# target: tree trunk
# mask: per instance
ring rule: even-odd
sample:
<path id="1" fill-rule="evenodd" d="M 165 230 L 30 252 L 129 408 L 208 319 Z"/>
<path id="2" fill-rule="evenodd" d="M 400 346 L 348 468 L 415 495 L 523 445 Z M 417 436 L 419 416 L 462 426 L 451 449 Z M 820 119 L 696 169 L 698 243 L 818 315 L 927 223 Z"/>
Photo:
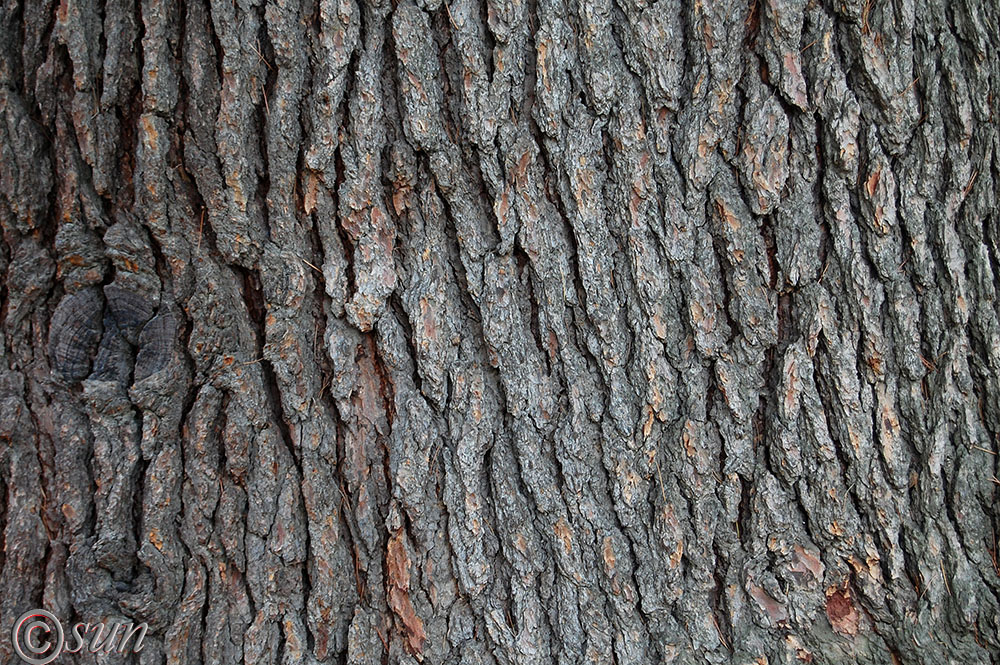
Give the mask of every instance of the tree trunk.
<path id="1" fill-rule="evenodd" d="M 141 0 L 9 0 L 0 10 L 0 195 L 3 363 L 0 367 L 2 660 L 14 660 L 8 631 L 23 611 L 44 607 L 63 620 L 148 622 L 143 650 L 101 662 L 182 663 L 728 664 L 986 664 L 1000 660 L 1000 593 L 997 435 L 1000 431 L 1000 131 L 1000 10 L 994 0 L 753 0 L 745 2 L 658 0 L 306 0 Z M 58 662 L 97 662 L 84 652 Z"/>

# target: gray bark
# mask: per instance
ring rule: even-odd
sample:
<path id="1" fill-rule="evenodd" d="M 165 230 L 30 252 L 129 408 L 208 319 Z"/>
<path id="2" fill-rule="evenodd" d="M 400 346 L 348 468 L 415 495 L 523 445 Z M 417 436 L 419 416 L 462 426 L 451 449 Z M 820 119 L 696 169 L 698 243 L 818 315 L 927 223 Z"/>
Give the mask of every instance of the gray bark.
<path id="1" fill-rule="evenodd" d="M 999 513 L 1000 268 L 1000 10 L 994 0 L 755 0 L 751 2 L 655 0 L 277 0 L 11 0 L 0 7 L 0 443 L 0 620 L 0 660 L 12 659 L 8 629 L 23 611 L 42 606 L 68 621 L 122 617 L 151 626 L 143 651 L 120 662 L 162 663 L 747 664 L 809 663 L 984 664 L 1000 661 Z"/>

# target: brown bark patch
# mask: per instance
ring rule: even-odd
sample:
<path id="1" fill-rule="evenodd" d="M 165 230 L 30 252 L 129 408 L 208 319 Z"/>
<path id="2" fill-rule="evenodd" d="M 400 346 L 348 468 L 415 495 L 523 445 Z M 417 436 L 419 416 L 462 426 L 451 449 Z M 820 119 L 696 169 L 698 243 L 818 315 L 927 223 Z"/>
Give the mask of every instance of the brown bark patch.
<path id="1" fill-rule="evenodd" d="M 763 611 L 767 614 L 770 619 L 776 623 L 787 621 L 788 615 L 783 604 L 778 601 L 771 596 L 761 587 L 752 583 L 749 588 L 749 593 Z"/>
<path id="2" fill-rule="evenodd" d="M 826 612 L 833 629 L 839 633 L 852 636 L 857 634 L 858 628 L 858 614 L 851 600 L 850 592 L 845 583 L 842 587 L 829 587 L 826 591 Z"/>
<path id="3" fill-rule="evenodd" d="M 808 574 L 817 580 L 821 579 L 823 573 L 824 567 L 816 553 L 807 550 L 800 545 L 796 545 L 793 549 L 791 571 L 795 573 L 799 573 L 803 575 Z"/>
<path id="4" fill-rule="evenodd" d="M 422 621 L 416 614 L 409 595 L 410 577 L 409 573 L 410 561 L 403 538 L 402 530 L 398 530 L 389 540 L 387 547 L 388 593 L 389 606 L 401 621 L 404 638 L 404 644 L 408 652 L 414 655 L 420 654 L 426 637 Z"/>

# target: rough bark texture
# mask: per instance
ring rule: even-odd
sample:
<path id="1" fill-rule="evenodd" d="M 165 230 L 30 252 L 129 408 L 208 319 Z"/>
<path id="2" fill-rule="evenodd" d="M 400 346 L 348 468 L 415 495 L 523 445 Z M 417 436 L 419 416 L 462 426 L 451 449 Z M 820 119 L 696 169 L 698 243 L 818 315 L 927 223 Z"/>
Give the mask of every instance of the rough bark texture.
<path id="1" fill-rule="evenodd" d="M 1000 132 L 1000 11 L 993 0 L 485 0 L 141 0 L 7 0 L 0 9 L 0 272 L 2 276 L 0 629 L 40 605 L 69 621 L 125 617 L 151 625 L 139 663 L 774 664 L 783 663 L 986 664 L 1000 660 L 1000 597 L 997 435 L 1000 431 Z"/>

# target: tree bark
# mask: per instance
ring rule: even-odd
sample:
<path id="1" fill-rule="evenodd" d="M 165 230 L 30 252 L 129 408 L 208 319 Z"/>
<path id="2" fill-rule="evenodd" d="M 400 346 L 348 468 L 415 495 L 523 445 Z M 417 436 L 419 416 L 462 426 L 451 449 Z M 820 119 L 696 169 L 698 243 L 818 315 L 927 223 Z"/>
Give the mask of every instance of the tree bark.
<path id="1" fill-rule="evenodd" d="M 986 664 L 1000 661 L 999 435 L 1000 429 L 1000 207 L 1000 10 L 994 0 L 752 0 L 747 2 L 658 0 L 267 0 L 10 0 L 0 8 L 0 268 L 1 630 L 37 606 L 69 622 L 123 618 L 150 626 L 136 663 L 785 664 L 807 663 Z M 61 662 L 97 662 L 90 654 L 63 654 Z M 5 636 L 0 659 L 16 659 Z"/>

